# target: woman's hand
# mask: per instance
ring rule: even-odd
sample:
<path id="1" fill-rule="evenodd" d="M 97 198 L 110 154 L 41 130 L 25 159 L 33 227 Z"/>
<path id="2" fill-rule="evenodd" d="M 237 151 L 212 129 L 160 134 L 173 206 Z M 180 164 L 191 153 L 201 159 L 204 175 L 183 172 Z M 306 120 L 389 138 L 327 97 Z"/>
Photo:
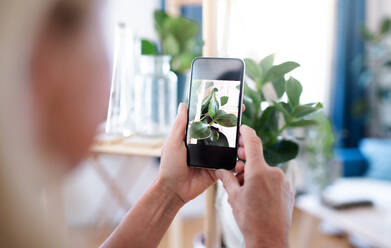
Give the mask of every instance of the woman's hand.
<path id="1" fill-rule="evenodd" d="M 187 107 L 182 103 L 179 105 L 177 118 L 173 126 L 171 133 L 166 141 L 162 151 L 160 173 L 159 171 L 158 183 L 170 191 L 184 203 L 188 202 L 200 194 L 211 185 L 215 183 L 217 179 L 213 170 L 203 169 L 191 167 L 187 166 L 185 139 L 187 120 Z"/>
<path id="2" fill-rule="evenodd" d="M 246 247 L 274 247 L 279 248 L 288 247 L 288 234 L 291 221 L 294 199 L 290 186 L 282 171 L 278 168 L 268 166 L 263 157 L 262 143 L 256 134 L 254 130 L 246 126 L 241 126 L 240 133 L 238 153 L 239 158 L 246 160 L 246 165 L 242 161 L 238 161 L 235 169 L 238 174 L 235 176 L 231 172 L 224 170 L 215 171 L 218 178 L 222 180 L 224 187 L 227 191 L 229 196 L 229 202 L 233 209 L 233 213 L 238 225 L 242 232 L 246 243 Z"/>

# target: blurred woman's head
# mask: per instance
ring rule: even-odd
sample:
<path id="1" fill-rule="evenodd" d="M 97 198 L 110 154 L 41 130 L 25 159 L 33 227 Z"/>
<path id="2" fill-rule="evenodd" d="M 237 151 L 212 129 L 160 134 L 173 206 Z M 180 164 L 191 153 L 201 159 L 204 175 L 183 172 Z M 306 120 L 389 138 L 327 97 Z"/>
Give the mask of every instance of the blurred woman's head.
<path id="1" fill-rule="evenodd" d="M 92 141 L 98 124 L 104 120 L 108 93 L 108 67 L 103 42 L 98 9 L 99 5 L 97 1 L 93 2 L 92 0 L 76 1 L 63 0 L 52 6 L 45 18 L 32 47 L 31 66 L 31 84 L 35 117 L 35 125 L 41 145 L 47 150 L 66 159 L 66 163 L 72 165 L 77 164 L 86 153 Z"/>
<path id="2" fill-rule="evenodd" d="M 1 0 L 0 5 L 0 178 L 0 243 L 7 247 L 61 247 L 59 242 L 51 244 L 45 241 L 58 231 L 49 224 L 43 226 L 42 204 L 48 202 L 44 192 L 53 176 L 77 164 L 87 152 L 93 138 L 97 125 L 104 119 L 108 94 L 108 69 L 103 42 L 99 16 L 101 0 Z M 53 221 L 58 220 L 56 215 L 46 218 Z"/>

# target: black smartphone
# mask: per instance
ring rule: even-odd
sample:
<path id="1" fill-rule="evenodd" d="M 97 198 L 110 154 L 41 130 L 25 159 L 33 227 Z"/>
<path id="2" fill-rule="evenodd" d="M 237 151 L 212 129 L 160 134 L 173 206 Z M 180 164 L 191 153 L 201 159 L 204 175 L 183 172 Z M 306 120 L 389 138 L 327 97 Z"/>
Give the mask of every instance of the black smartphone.
<path id="1" fill-rule="evenodd" d="M 244 65 L 243 60 L 235 58 L 219 58 L 201 57 L 193 60 L 191 71 L 191 79 L 189 95 L 188 120 L 186 135 L 187 161 L 189 166 L 205 168 L 222 169 L 232 170 L 235 166 L 237 159 L 238 136 L 241 119 L 242 93 L 243 91 Z"/>

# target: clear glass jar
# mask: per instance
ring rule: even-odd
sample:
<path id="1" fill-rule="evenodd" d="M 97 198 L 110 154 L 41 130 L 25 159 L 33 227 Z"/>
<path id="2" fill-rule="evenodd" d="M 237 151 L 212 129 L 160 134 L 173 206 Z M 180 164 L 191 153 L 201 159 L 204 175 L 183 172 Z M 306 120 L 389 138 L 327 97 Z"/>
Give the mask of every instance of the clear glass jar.
<path id="1" fill-rule="evenodd" d="M 134 70 L 136 62 L 136 51 L 137 49 L 136 44 L 140 42 L 135 38 L 129 27 L 124 23 L 119 23 L 116 30 L 115 51 L 114 55 L 113 72 L 111 85 L 109 106 L 105 128 L 105 132 L 109 134 L 128 136 L 134 132 L 133 122 L 132 118 L 134 110 L 134 92 L 133 79 L 135 74 Z"/>
<path id="2" fill-rule="evenodd" d="M 148 55 L 140 56 L 139 72 L 136 76 L 135 81 L 135 114 L 134 118 L 135 122 L 135 129 L 137 134 L 148 136 L 163 136 L 167 135 L 175 119 L 177 103 L 177 77 L 170 69 L 170 56 L 161 55 L 157 56 Z"/>

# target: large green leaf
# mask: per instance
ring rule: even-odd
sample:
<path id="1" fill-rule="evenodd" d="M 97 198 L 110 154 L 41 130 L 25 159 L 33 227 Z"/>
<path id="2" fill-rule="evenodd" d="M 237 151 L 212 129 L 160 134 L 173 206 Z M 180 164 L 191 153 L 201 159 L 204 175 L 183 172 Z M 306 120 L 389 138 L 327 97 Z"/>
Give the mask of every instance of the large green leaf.
<path id="1" fill-rule="evenodd" d="M 285 108 L 282 104 L 281 102 L 275 102 L 274 100 L 274 105 L 278 111 L 282 113 L 286 122 L 287 121 L 290 119 L 290 114 Z"/>
<path id="2" fill-rule="evenodd" d="M 142 39 L 141 42 L 141 53 L 144 55 L 156 55 L 158 54 L 157 47 L 155 43 L 146 39 Z"/>
<path id="3" fill-rule="evenodd" d="M 200 41 L 193 38 L 186 40 L 183 48 L 181 49 L 184 51 L 191 52 L 197 56 L 201 56 L 202 50 L 202 48 L 203 42 Z"/>
<path id="4" fill-rule="evenodd" d="M 268 72 L 265 77 L 264 82 L 270 82 L 275 80 L 283 76 L 287 73 L 291 71 L 300 66 L 298 63 L 289 61 L 291 62 L 285 62 L 281 64 L 273 66 Z"/>
<path id="5" fill-rule="evenodd" d="M 198 24 L 197 23 L 193 21 L 179 16 L 180 17 L 172 17 L 166 22 L 167 28 L 178 40 L 180 42 L 181 48 L 185 49 L 188 45 L 187 44 L 187 40 L 195 38 L 199 30 Z"/>
<path id="6" fill-rule="evenodd" d="M 183 73 L 190 68 L 192 60 L 194 59 L 195 55 L 192 53 L 180 53 L 178 54 L 173 56 L 171 60 L 171 69 L 175 72 L 179 73 Z"/>
<path id="7" fill-rule="evenodd" d="M 272 166 L 276 166 L 277 165 L 288 161 L 295 158 L 298 155 L 299 147 L 295 142 L 288 140 L 281 140 L 276 143 L 271 145 L 266 145 L 263 150 L 264 156 L 267 163 Z"/>
<path id="8" fill-rule="evenodd" d="M 285 78 L 283 77 L 281 77 L 277 79 L 272 81 L 272 83 L 278 98 L 281 98 L 285 92 Z"/>
<path id="9" fill-rule="evenodd" d="M 180 51 L 180 47 L 178 42 L 174 36 L 170 34 L 165 37 L 162 42 L 163 42 L 162 44 L 163 50 L 163 54 L 167 54 L 173 56 L 177 55 Z"/>
<path id="10" fill-rule="evenodd" d="M 163 54 L 168 54 L 172 56 L 171 63 L 171 69 L 175 72 L 182 73 L 189 69 L 194 58 L 201 55 L 202 46 L 202 42 L 198 41 L 196 37 L 199 31 L 199 27 L 197 23 L 191 20 L 178 16 L 170 16 L 165 11 L 159 10 L 154 12 L 155 28 L 161 44 Z"/>
<path id="11" fill-rule="evenodd" d="M 156 10 L 154 13 L 155 28 L 160 37 L 162 37 L 164 34 L 164 27 L 166 20 L 170 19 L 169 18 L 169 17 L 165 11 L 163 10 Z"/>
<path id="12" fill-rule="evenodd" d="M 292 114 L 292 110 L 291 106 L 287 103 L 283 102 L 280 102 L 280 103 L 285 109 L 289 114 Z"/>
<path id="13" fill-rule="evenodd" d="M 210 94 L 206 96 L 203 100 L 201 108 L 201 113 L 206 113 L 208 110 L 211 98 L 212 98 L 214 92 L 218 91 L 218 89 L 217 88 L 213 88 L 213 89 Z"/>
<path id="14" fill-rule="evenodd" d="M 268 106 L 262 113 L 260 118 L 258 119 L 256 124 L 253 128 L 257 129 L 264 128 L 270 129 L 271 127 L 275 126 L 275 130 L 278 128 L 278 121 L 276 118 L 276 107 L 274 106 Z M 277 124 L 277 125 L 273 125 L 276 124 Z"/>
<path id="15" fill-rule="evenodd" d="M 253 124 L 253 123 L 252 119 L 246 116 L 242 115 L 241 120 L 241 124 L 243 125 L 252 126 Z"/>
<path id="16" fill-rule="evenodd" d="M 300 120 L 296 121 L 290 122 L 289 126 L 292 127 L 305 127 L 312 126 L 318 124 L 318 122 L 314 120 Z"/>
<path id="17" fill-rule="evenodd" d="M 315 107 L 304 105 L 300 105 L 295 107 L 294 109 L 295 117 L 300 118 L 310 114 L 317 111 L 318 110 L 322 107 L 321 103 L 320 105 L 316 105 Z"/>
<path id="18" fill-rule="evenodd" d="M 211 131 L 210 126 L 206 123 L 198 121 L 199 122 L 193 122 L 190 127 L 190 137 L 196 139 L 205 139 L 211 136 Z"/>
<path id="19" fill-rule="evenodd" d="M 269 71 L 272 67 L 274 62 L 274 54 L 270 54 L 272 55 L 269 55 L 261 60 L 259 64 L 260 64 L 261 67 L 263 72 L 265 73 Z"/>
<path id="20" fill-rule="evenodd" d="M 286 84 L 286 92 L 288 97 L 289 103 L 290 105 L 294 107 L 298 105 L 299 104 L 300 96 L 302 92 L 302 87 L 299 81 L 292 77 L 290 77 Z"/>
<path id="21" fill-rule="evenodd" d="M 263 76 L 262 69 L 254 60 L 250 59 L 246 58 L 248 59 L 244 59 L 246 67 L 246 73 L 250 78 L 256 82 L 260 82 L 261 81 Z"/>
<path id="22" fill-rule="evenodd" d="M 188 19 L 181 17 L 177 17 L 169 16 L 164 22 L 159 33 L 160 39 L 163 40 L 166 36 L 171 35 L 177 40 L 181 52 L 186 52 L 193 51 L 190 46 L 196 43 L 193 41 L 189 41 L 195 39 L 199 29 L 197 23 Z"/>
<path id="23" fill-rule="evenodd" d="M 256 119 L 254 127 L 253 127 L 257 133 L 265 143 L 274 142 L 274 134 L 277 132 L 278 128 L 278 113 L 275 107 L 276 106 L 268 106 L 262 113 L 260 117 Z"/>
<path id="24" fill-rule="evenodd" d="M 229 97 L 227 96 L 223 96 L 221 97 L 220 98 L 221 106 L 224 106 L 228 101 Z"/>
<path id="25" fill-rule="evenodd" d="M 211 118 L 214 118 L 216 114 L 219 109 L 219 104 L 216 98 L 215 92 L 213 91 L 212 93 L 212 97 L 211 97 L 208 109 L 208 113 Z"/>
<path id="26" fill-rule="evenodd" d="M 219 110 L 216 115 L 216 119 L 215 117 L 217 124 L 218 124 L 225 127 L 235 127 L 237 124 L 237 117 L 233 114 L 228 114 L 224 112 L 226 111 Z"/>
<path id="27" fill-rule="evenodd" d="M 243 103 L 245 106 L 245 110 L 242 115 L 242 117 L 250 119 L 254 118 L 255 112 L 254 104 L 252 100 L 252 99 L 245 95 L 243 97 Z M 242 120 L 243 122 L 243 119 Z"/>
<path id="28" fill-rule="evenodd" d="M 244 95 L 248 97 L 253 101 L 254 105 L 259 106 L 263 98 L 262 95 L 262 93 L 260 94 L 256 91 L 252 89 L 246 84 L 244 86 Z"/>

